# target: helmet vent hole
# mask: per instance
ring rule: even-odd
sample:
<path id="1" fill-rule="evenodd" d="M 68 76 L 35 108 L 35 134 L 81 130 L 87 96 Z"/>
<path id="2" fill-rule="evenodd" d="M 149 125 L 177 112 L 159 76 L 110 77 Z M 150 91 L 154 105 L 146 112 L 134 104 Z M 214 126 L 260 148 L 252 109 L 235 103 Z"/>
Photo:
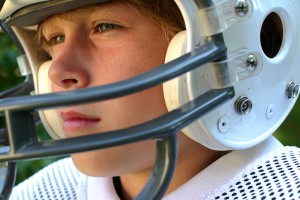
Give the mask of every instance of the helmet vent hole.
<path id="1" fill-rule="evenodd" d="M 278 14 L 277 14 L 273 12 L 267 16 L 262 25 L 260 37 L 261 43 L 262 48 L 266 56 L 270 58 L 274 58 L 278 53 L 282 45 L 283 39 L 283 27 L 281 19 Z"/>

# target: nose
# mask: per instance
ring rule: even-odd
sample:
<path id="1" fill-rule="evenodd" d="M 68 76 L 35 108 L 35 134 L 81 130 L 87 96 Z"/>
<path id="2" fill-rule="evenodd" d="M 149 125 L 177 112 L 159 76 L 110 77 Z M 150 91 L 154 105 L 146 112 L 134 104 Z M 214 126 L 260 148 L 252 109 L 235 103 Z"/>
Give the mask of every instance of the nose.
<path id="1" fill-rule="evenodd" d="M 90 81 L 90 74 L 86 65 L 85 61 L 83 57 L 84 50 L 83 50 L 75 43 L 69 43 L 65 42 L 59 50 L 59 51 L 53 59 L 50 67 L 48 73 L 48 75 L 52 83 L 59 87 L 63 89 L 69 89 L 67 90 L 83 88 L 88 86 Z"/>

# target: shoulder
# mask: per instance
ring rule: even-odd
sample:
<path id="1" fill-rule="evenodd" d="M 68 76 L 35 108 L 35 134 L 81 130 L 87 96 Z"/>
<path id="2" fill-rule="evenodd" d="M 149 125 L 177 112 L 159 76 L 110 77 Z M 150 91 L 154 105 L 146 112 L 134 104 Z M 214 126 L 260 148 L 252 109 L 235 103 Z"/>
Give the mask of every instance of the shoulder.
<path id="1" fill-rule="evenodd" d="M 64 158 L 53 163 L 44 168 L 23 182 L 18 185 L 14 188 L 10 200 L 20 199 L 24 200 L 28 199 L 32 200 L 61 199 L 76 199 L 76 194 L 79 180 L 81 173 L 77 170 L 72 161 L 71 158 Z"/>
<path id="2" fill-rule="evenodd" d="M 254 147 L 244 150 L 233 151 L 220 158 L 175 191 L 164 198 L 172 200 L 187 199 L 271 199 L 275 197 L 274 199 L 300 199 L 300 179 L 298 174 L 300 173 L 300 149 L 295 147 L 284 147 L 274 138 L 269 138 L 268 140 Z"/>
<path id="3" fill-rule="evenodd" d="M 247 165 L 233 177 L 229 177 L 227 182 L 218 188 L 217 187 L 207 199 L 238 199 L 242 198 L 251 199 L 300 199 L 300 180 L 299 176 L 300 170 L 300 149 L 295 147 L 282 147 L 257 158 L 252 162 Z"/>

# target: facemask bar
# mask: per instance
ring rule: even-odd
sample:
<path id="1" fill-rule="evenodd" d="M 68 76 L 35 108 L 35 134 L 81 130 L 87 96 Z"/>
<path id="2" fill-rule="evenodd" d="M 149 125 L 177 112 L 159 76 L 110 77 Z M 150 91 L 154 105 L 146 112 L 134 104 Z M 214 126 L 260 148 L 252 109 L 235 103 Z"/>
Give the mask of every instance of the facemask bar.
<path id="1" fill-rule="evenodd" d="M 12 161 L 7 162 L 0 162 L 1 173 L 0 186 L 0 199 L 8 199 L 15 183 L 16 173 L 16 163 Z M 0 93 L 0 99 L 6 98 L 26 95 L 35 89 L 34 88 L 33 79 L 31 74 L 28 70 L 27 73 L 22 73 L 23 76 L 26 76 L 24 82 L 7 90 Z M 1 20 L 0 25 L 2 29 L 6 32 L 12 41 L 13 41 L 17 48 L 19 53 L 20 53 L 23 61 L 27 58 L 24 50 L 18 39 L 10 27 L 6 26 Z M 8 136 L 7 129 L 3 128 L 4 129 L 0 129 L 0 146 L 8 146 Z M 28 65 L 28 62 L 22 66 Z M 0 112 L 0 116 L 3 117 L 1 114 Z M 20 63 L 19 66 L 21 68 Z"/>
<path id="2" fill-rule="evenodd" d="M 1 173 L 0 178 L 0 199 L 9 199 L 11 192 L 15 183 L 16 173 L 16 163 L 14 162 L 0 162 L 0 169 Z M 3 146 L 8 146 L 7 129 L 0 129 L 0 145 Z"/>
<path id="3" fill-rule="evenodd" d="M 181 129 L 234 96 L 234 91 L 233 87 L 211 90 L 178 108 L 152 121 L 136 126 L 125 129 L 110 132 L 52 141 L 39 141 L 36 131 L 33 127 L 35 123 L 33 117 L 35 111 L 40 109 L 51 108 L 59 106 L 79 104 L 90 102 L 106 100 L 130 94 L 150 88 L 190 71 L 210 62 L 222 60 L 226 58 L 226 47 L 222 38 L 222 33 L 208 38 L 206 44 L 168 63 L 136 77 L 121 82 L 93 88 L 89 88 L 67 92 L 47 94 L 35 96 L 24 96 L 4 99 L 0 101 L 0 112 L 4 112 L 7 122 L 9 142 L 10 146 L 6 148 L 6 152 L 0 155 L 0 161 L 7 161 L 61 155 L 104 148 L 135 142 L 148 139 L 155 139 L 157 143 L 157 153 L 155 165 L 152 174 L 145 187 L 136 199 L 157 199 L 161 198 L 166 190 L 174 171 L 177 155 L 177 148 L 176 135 Z M 211 5 L 212 1 L 208 1 L 202 5 L 207 3 Z"/>
<path id="4" fill-rule="evenodd" d="M 114 98 L 133 93 L 152 87 L 189 71 L 209 62 L 213 61 L 222 56 L 224 56 L 226 49 L 224 45 L 219 43 L 215 44 L 215 40 L 211 40 L 204 48 L 196 49 L 193 53 L 189 53 L 177 59 L 134 78 L 117 83 L 93 88 L 89 88 L 73 91 L 32 96 L 27 96 L 3 99 L 0 103 L 0 112 L 4 112 L 7 118 L 10 135 L 10 140 L 11 150 L 10 155 L 0 157 L 0 160 L 7 159 L 11 160 L 28 158 L 32 156 L 34 157 L 47 156 L 40 151 L 35 151 L 35 144 L 33 140 L 36 134 L 30 129 L 31 125 L 27 117 L 31 115 L 34 110 L 67 105 L 82 104 L 82 103 L 105 100 Z M 55 142 L 45 148 L 52 151 L 52 153 L 47 155 L 54 155 L 60 152 L 59 148 L 52 146 Z M 32 134 L 22 133 L 22 138 L 13 133 L 24 132 L 26 126 L 28 131 Z M 23 121 L 23 126 L 15 124 L 18 120 Z M 74 139 L 65 139 L 60 142 L 62 145 L 64 141 L 70 141 Z M 191 106 L 197 101 L 191 102 L 187 106 Z M 34 144 L 25 143 L 24 145 L 23 141 L 29 141 Z M 27 153 L 26 154 L 18 153 L 20 150 Z M 223 92 L 218 90 L 217 90 L 216 95 Z M 167 119 L 171 121 L 176 121 L 176 119 Z M 74 146 L 74 149 L 78 149 L 78 146 Z M 188 124 L 190 119 L 186 119 Z M 200 97 L 205 99 L 208 97 Z M 157 126 L 155 124 L 152 129 Z M 185 111 L 188 108 L 184 107 Z M 64 149 L 64 144 L 61 148 Z M 21 120 L 26 118 L 26 120 Z M 82 141 L 77 142 L 82 143 Z"/>
<path id="5" fill-rule="evenodd" d="M 57 93 L 35 96 L 29 96 L 4 99 L 0 104 L 1 111 L 5 112 L 9 132 L 10 150 L 7 155 L 1 155 L 0 161 L 33 158 L 51 156 L 78 152 L 109 147 L 152 138 L 158 140 L 157 151 L 157 160 L 155 169 L 151 177 L 150 182 L 155 183 L 156 179 L 162 182 L 169 182 L 170 180 L 162 180 L 161 178 L 170 178 L 174 171 L 162 170 L 163 169 L 172 169 L 173 163 L 160 162 L 170 160 L 176 161 L 177 146 L 173 142 L 177 132 L 182 128 L 222 103 L 234 96 L 233 88 L 228 88 L 210 91 L 181 107 L 153 121 L 134 127 L 122 130 L 75 138 L 71 138 L 59 140 L 39 142 L 34 128 L 34 122 L 32 114 L 33 110 L 36 109 L 54 106 L 80 103 L 90 101 L 102 100 L 112 98 L 147 88 L 165 81 L 191 70 L 205 63 L 212 61 L 221 56 L 224 56 L 225 50 L 224 45 L 216 46 L 212 40 L 206 47 L 205 51 L 202 49 L 195 50 L 194 55 L 188 54 L 174 61 L 153 70 L 138 77 L 120 83 L 94 88 L 89 88 L 76 91 L 61 93 Z M 151 184 L 150 188 L 160 191 L 162 190 Z M 25 106 L 20 106 L 21 101 Z"/>

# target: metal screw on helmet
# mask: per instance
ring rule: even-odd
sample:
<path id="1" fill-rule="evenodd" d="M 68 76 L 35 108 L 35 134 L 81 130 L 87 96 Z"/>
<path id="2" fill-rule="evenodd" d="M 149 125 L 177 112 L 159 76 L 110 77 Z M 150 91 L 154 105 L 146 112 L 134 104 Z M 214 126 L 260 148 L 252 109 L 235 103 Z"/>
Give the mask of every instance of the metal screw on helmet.
<path id="1" fill-rule="evenodd" d="M 248 3 L 246 0 L 237 0 L 235 4 L 235 11 L 237 15 L 237 16 L 242 17 L 243 17 L 247 14 L 249 10 Z"/>
<path id="2" fill-rule="evenodd" d="M 235 109 L 237 112 L 238 113 L 242 115 L 246 115 L 250 113 L 252 110 L 252 101 L 247 98 L 248 97 L 242 96 L 238 98 L 235 103 Z"/>
<path id="3" fill-rule="evenodd" d="M 252 55 L 249 55 L 246 61 L 246 69 L 250 72 L 254 72 L 256 70 L 258 63 L 257 65 L 257 60 L 255 56 L 251 54 Z"/>
<path id="4" fill-rule="evenodd" d="M 286 92 L 287 96 L 289 99 L 292 98 L 296 98 L 298 96 L 299 92 L 299 85 L 294 83 L 295 82 L 290 82 L 287 87 Z"/>

